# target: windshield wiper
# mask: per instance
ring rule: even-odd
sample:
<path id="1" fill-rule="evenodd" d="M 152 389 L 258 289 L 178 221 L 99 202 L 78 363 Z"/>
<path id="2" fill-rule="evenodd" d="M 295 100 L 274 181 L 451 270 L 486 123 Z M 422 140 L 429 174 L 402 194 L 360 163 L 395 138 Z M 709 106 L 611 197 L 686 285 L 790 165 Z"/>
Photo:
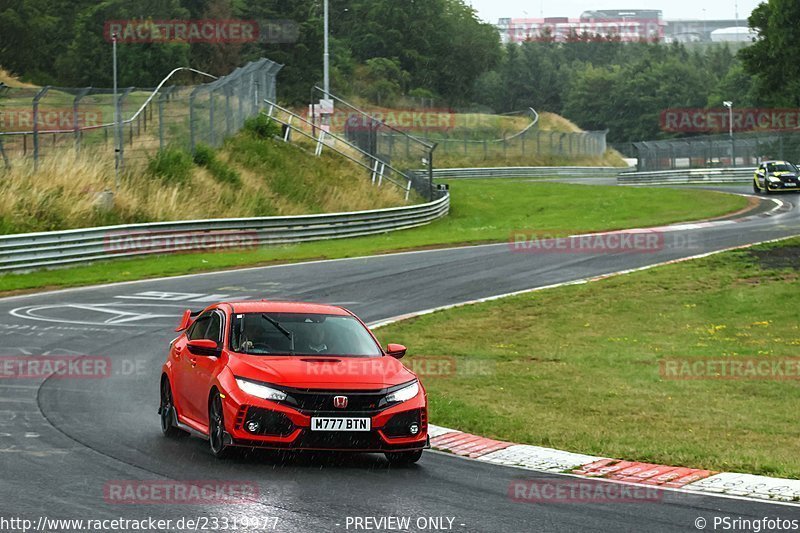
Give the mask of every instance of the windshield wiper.
<path id="1" fill-rule="evenodd" d="M 294 335 L 291 331 L 288 330 L 282 325 L 279 322 L 265 314 L 262 314 L 261 317 L 273 325 L 273 326 L 290 340 L 290 349 L 291 355 L 294 355 L 295 350 Z"/>

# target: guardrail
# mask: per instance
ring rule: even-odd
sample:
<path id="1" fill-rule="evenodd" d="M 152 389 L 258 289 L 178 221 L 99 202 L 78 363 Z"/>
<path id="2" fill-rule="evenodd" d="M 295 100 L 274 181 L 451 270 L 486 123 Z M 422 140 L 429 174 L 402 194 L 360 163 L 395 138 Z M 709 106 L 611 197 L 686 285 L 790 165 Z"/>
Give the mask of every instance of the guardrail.
<path id="1" fill-rule="evenodd" d="M 638 184 L 657 185 L 680 184 L 707 184 L 748 183 L 752 180 L 755 169 L 743 168 L 715 168 L 713 169 L 688 169 L 664 171 L 632 172 L 620 174 L 617 179 L 619 184 L 625 184 L 634 185 Z"/>
<path id="2" fill-rule="evenodd" d="M 473 168 L 437 169 L 433 170 L 434 179 L 474 179 L 497 178 L 544 178 L 553 177 L 576 178 L 591 178 L 596 177 L 615 178 L 622 172 L 629 169 L 613 167 L 504 167 L 500 168 Z"/>
<path id="3" fill-rule="evenodd" d="M 192 251 L 246 248 L 265 245 L 293 243 L 369 235 L 410 228 L 429 223 L 448 214 L 451 196 L 444 190 L 439 190 L 440 197 L 430 203 L 377 210 L 331 214 L 187 221 L 114 226 L 53 232 L 0 236 L 0 271 L 18 271 L 126 257 Z"/>

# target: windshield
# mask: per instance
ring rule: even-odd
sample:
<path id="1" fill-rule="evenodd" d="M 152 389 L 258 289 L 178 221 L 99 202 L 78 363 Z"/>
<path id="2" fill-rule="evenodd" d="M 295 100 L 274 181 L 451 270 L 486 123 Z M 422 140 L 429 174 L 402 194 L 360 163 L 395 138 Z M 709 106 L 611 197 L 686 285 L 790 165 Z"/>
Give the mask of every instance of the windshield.
<path id="1" fill-rule="evenodd" d="M 231 325 L 230 348 L 236 352 L 254 355 L 288 355 L 358 357 L 379 357 L 383 355 L 379 346 L 365 327 L 357 320 L 350 316 L 285 313 L 249 313 L 234 315 Z"/>
<path id="2" fill-rule="evenodd" d="M 788 163 L 776 163 L 768 165 L 768 172 L 795 172 L 798 170 L 794 166 Z"/>

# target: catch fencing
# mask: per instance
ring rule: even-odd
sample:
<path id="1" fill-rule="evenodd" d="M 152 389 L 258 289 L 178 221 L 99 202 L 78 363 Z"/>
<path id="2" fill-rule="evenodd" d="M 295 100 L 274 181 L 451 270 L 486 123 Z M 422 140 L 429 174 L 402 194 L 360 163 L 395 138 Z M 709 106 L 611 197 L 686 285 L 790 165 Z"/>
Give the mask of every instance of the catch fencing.
<path id="1" fill-rule="evenodd" d="M 191 151 L 200 143 L 218 147 L 226 137 L 237 133 L 247 119 L 258 114 L 263 108 L 264 98 L 275 99 L 276 77 L 282 66 L 263 58 L 218 79 L 191 69 L 176 69 L 156 88 L 127 87 L 118 90 L 116 100 L 112 89 L 43 87 L 39 88 L 11 88 L 0 83 L 0 169 L 29 161 L 36 165 L 46 158 L 57 157 L 67 151 L 98 150 L 113 157 L 116 149 L 120 169 L 151 157 L 157 150 L 172 146 Z M 173 84 L 177 79 L 202 79 L 208 83 L 185 85 Z"/>
<path id="2" fill-rule="evenodd" d="M 800 161 L 800 132 L 740 132 L 733 135 L 717 135 L 699 136 L 676 139 L 633 143 L 638 161 L 637 170 L 642 171 L 654 171 L 696 168 L 748 168 L 755 167 L 763 160 L 788 160 L 794 162 Z"/>
<path id="3" fill-rule="evenodd" d="M 534 126 L 502 139 L 480 140 L 473 139 L 466 133 L 459 135 L 455 133 L 451 135 L 445 134 L 422 138 L 427 142 L 437 145 L 437 156 L 441 158 L 449 156 L 462 157 L 475 161 L 543 157 L 570 159 L 603 157 L 607 150 L 607 131 L 583 132 L 562 132 L 541 130 Z M 394 136 L 389 136 L 385 141 L 389 157 L 405 156 L 406 146 Z"/>

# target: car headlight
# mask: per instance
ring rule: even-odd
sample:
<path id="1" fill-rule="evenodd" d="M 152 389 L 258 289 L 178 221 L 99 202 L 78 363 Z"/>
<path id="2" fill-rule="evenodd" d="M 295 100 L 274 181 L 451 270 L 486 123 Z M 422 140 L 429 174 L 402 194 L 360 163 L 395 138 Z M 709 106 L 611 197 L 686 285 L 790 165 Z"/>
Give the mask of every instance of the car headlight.
<path id="1" fill-rule="evenodd" d="M 780 178 L 773 176 L 769 176 L 768 179 L 770 182 L 775 183 L 780 182 L 781 180 Z"/>
<path id="2" fill-rule="evenodd" d="M 254 396 L 268 400 L 281 401 L 286 399 L 287 395 L 285 392 L 271 388 L 265 385 L 238 378 L 237 377 L 236 382 L 240 389 L 246 393 Z"/>
<path id="3" fill-rule="evenodd" d="M 403 402 L 409 400 L 413 398 L 418 394 L 419 390 L 419 385 L 417 380 L 410 385 L 394 392 L 387 394 L 386 399 L 387 403 Z"/>

